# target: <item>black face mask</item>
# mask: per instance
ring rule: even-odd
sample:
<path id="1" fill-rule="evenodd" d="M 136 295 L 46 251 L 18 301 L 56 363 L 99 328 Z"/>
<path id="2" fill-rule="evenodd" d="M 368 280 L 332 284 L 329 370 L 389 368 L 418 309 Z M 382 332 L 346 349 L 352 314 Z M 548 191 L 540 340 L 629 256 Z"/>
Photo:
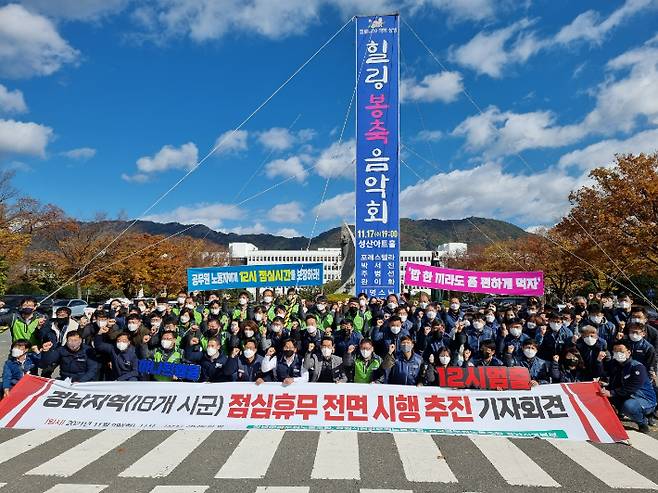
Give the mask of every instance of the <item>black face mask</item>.
<path id="1" fill-rule="evenodd" d="M 28 316 L 32 314 L 34 311 L 34 309 L 32 308 L 26 307 L 20 309 L 20 314 L 24 316 Z"/>
<path id="2" fill-rule="evenodd" d="M 350 306 L 349 311 L 352 314 L 356 314 L 358 310 L 358 308 L 356 307 L 351 307 Z"/>
<path id="3" fill-rule="evenodd" d="M 443 337 L 444 333 L 439 331 L 434 331 L 432 334 L 433 338 L 436 339 L 441 339 Z"/>
<path id="4" fill-rule="evenodd" d="M 291 357 L 295 354 L 294 350 L 284 350 L 283 353 L 286 358 L 290 358 Z"/>
<path id="5" fill-rule="evenodd" d="M 578 366 L 578 360 L 572 359 L 566 359 L 565 364 L 566 367 L 570 368 L 574 368 Z"/>
<path id="6" fill-rule="evenodd" d="M 67 317 L 65 318 L 57 318 L 56 321 L 55 320 L 57 326 L 61 328 L 62 327 L 66 326 L 69 322 L 69 318 Z"/>

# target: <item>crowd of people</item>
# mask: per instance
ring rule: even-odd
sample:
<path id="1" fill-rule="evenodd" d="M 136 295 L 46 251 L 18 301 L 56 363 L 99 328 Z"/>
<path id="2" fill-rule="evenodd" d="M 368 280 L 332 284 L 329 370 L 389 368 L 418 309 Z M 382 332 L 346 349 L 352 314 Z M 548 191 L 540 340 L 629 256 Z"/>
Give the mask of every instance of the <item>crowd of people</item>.
<path id="1" fill-rule="evenodd" d="M 528 368 L 532 386 L 550 383 L 597 381 L 619 414 L 633 420 L 644 433 L 650 429 L 656 406 L 656 351 L 658 347 L 658 330 L 648 323 L 646 311 L 626 295 L 615 297 L 601 293 L 577 297 L 563 307 L 545 305 L 540 299 L 528 298 L 526 305 L 489 305 L 464 309 L 459 298 L 451 298 L 448 305 L 431 301 L 428 295 L 391 294 L 384 299 L 370 298 L 363 293 L 346 301 L 330 303 L 322 294 L 312 301 L 302 299 L 293 287 L 278 300 L 272 290 L 265 289 L 256 303 L 249 292 L 242 292 L 233 302 L 226 294 L 210 293 L 206 303 L 199 303 L 197 298 L 182 290 L 173 305 L 167 298 L 158 298 L 154 304 L 141 299 L 130 305 L 115 299 L 86 318 L 74 320 L 68 307 L 59 307 L 51 320 L 38 316 L 36 299 L 24 298 L 18 313 L 0 317 L 0 326 L 7 326 L 12 338 L 11 353 L 4 365 L 2 386 L 5 397 L 26 373 L 84 382 L 99 380 L 179 380 L 176 376 L 140 374 L 138 360 L 200 365 L 200 382 L 282 382 L 285 386 L 300 382 L 343 382 L 438 386 L 436 369 L 454 366 L 520 366 Z"/>

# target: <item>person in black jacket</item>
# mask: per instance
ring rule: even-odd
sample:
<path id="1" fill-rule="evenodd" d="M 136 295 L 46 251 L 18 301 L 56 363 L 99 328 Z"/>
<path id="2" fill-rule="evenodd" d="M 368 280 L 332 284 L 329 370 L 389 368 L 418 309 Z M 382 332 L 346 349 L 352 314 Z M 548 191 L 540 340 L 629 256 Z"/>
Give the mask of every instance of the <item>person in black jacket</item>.
<path id="1" fill-rule="evenodd" d="M 70 378 L 72 382 L 87 382 L 97 380 L 100 366 L 95 354 L 95 350 L 82 342 L 82 337 L 78 331 L 72 331 L 67 334 L 66 345 L 54 348 L 52 342 L 48 341 L 43 344 L 39 366 L 42 368 L 51 368 L 56 366 L 60 366 L 60 379 Z"/>
<path id="2" fill-rule="evenodd" d="M 107 326 L 99 330 L 99 332 L 94 339 L 94 346 L 97 351 L 109 358 L 111 364 L 110 379 L 118 381 L 139 381 L 138 368 L 138 360 L 135 348 L 131 343 L 131 334 L 127 333 L 121 333 L 116 338 L 115 344 L 110 344 L 103 341 L 103 334 L 109 330 Z"/>

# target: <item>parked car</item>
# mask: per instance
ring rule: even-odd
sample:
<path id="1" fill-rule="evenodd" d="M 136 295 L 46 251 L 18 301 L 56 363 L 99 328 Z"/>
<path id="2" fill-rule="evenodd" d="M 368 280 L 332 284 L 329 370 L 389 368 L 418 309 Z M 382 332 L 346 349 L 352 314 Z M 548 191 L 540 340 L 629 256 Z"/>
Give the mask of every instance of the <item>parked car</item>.
<path id="1" fill-rule="evenodd" d="M 88 303 L 81 299 L 58 299 L 53 302 L 52 311 L 53 318 L 57 309 L 61 307 L 68 307 L 71 311 L 71 317 L 77 318 L 81 317 L 85 315 L 85 309 Z"/>
<path id="2" fill-rule="evenodd" d="M 23 299 L 27 297 L 32 297 L 36 299 L 38 304 L 36 311 L 47 316 L 50 315 L 52 304 L 53 303 L 51 298 L 44 300 L 45 296 L 38 296 L 18 294 L 19 295 L 7 295 L 1 298 L 5 305 L 0 310 L 0 315 L 4 315 L 10 313 L 18 313 L 18 310 Z"/>

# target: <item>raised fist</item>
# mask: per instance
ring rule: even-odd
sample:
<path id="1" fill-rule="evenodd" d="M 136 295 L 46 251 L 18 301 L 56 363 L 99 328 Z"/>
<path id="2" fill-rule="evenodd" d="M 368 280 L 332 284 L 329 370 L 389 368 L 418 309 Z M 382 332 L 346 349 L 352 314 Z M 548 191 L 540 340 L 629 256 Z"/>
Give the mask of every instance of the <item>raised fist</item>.
<path id="1" fill-rule="evenodd" d="M 389 354 L 394 354 L 396 350 L 396 345 L 394 344 L 390 344 L 389 347 L 389 351 L 388 349 Z"/>
<path id="2" fill-rule="evenodd" d="M 48 352 L 53 346 L 53 343 L 49 341 L 47 341 L 43 343 L 42 347 L 42 351 Z"/>
<path id="3" fill-rule="evenodd" d="M 355 348 L 355 346 L 353 345 L 349 345 L 349 347 L 347 349 L 347 353 L 350 354 L 354 352 Z"/>
<path id="4" fill-rule="evenodd" d="M 515 349 L 515 346 L 513 345 L 508 345 L 507 349 L 507 353 L 510 354 L 514 353 Z"/>

